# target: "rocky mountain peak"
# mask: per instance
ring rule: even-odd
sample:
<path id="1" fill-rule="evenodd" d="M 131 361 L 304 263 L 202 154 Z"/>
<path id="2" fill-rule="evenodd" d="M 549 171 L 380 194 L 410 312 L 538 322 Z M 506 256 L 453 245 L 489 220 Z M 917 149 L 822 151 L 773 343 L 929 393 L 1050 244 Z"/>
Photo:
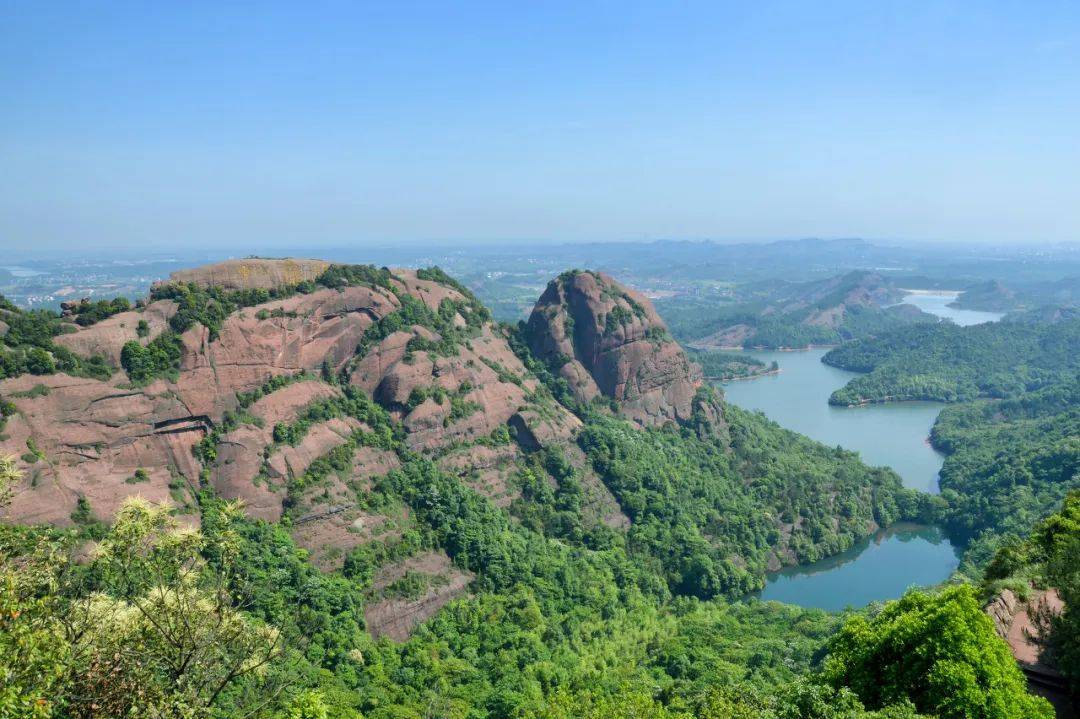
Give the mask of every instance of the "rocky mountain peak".
<path id="1" fill-rule="evenodd" d="M 550 283 L 536 304 L 527 323 L 526 332 L 531 351 L 559 373 L 579 401 L 588 402 L 602 396 L 615 401 L 621 414 L 644 427 L 671 422 L 687 423 L 695 418 L 695 412 L 705 412 L 711 422 L 719 421 L 719 402 L 698 396 L 703 385 L 701 371 L 674 340 L 649 300 L 605 274 L 589 271 L 565 272 Z"/>

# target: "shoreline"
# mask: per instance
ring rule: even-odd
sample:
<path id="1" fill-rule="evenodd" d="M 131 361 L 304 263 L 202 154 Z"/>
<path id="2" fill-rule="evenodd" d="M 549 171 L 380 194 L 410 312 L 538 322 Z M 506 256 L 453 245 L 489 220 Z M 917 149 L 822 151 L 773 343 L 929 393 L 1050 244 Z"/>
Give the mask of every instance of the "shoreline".
<path id="1" fill-rule="evenodd" d="M 964 290 L 946 290 L 897 288 L 908 295 L 931 296 L 952 297 L 954 300 L 966 291 Z"/>
<path id="2" fill-rule="evenodd" d="M 834 344 L 813 344 L 801 347 L 785 347 L 773 348 L 757 347 L 735 346 L 705 346 L 690 344 L 689 343 L 685 346 L 698 351 L 709 352 L 731 352 L 735 351 L 748 352 L 798 352 L 809 351 L 817 349 L 833 349 L 842 346 L 840 343 Z"/>
<path id="3" fill-rule="evenodd" d="M 779 367 L 774 370 L 769 370 L 764 372 L 735 377 L 727 378 L 708 376 L 703 377 L 706 381 L 725 383 L 736 381 L 743 381 L 756 379 L 761 377 L 778 375 L 783 371 Z"/>

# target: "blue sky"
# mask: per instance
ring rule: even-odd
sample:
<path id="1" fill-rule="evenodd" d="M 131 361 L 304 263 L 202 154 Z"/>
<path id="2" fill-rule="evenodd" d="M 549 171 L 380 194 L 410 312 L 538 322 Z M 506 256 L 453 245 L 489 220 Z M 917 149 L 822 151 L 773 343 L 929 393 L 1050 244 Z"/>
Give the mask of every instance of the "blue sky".
<path id="1" fill-rule="evenodd" d="M 17 248 L 226 246 L 254 250 L 288 246 L 440 241 L 613 240 L 663 238 L 764 239 L 815 236 L 1002 242 L 1080 241 L 1080 2 L 520 3 L 0 2 L 0 241 Z"/>

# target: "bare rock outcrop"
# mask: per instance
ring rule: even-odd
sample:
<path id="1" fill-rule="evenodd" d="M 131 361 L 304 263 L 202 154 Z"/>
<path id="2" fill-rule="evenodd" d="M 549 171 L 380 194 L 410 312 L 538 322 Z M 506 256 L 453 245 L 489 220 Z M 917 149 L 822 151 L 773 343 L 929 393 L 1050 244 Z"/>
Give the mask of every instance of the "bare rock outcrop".
<path id="1" fill-rule="evenodd" d="M 469 341 L 456 348 L 456 353 L 444 356 L 428 351 L 410 352 L 406 349 L 413 338 L 430 341 L 440 339 L 424 327 L 392 333 L 371 349 L 353 368 L 350 382 L 366 391 L 405 426 L 409 447 L 419 450 L 432 450 L 459 442 L 476 440 L 492 432 L 532 406 L 529 395 L 538 389 L 537 380 L 530 376 L 505 339 L 492 325 L 487 324 Z M 569 439 L 581 423 L 556 403 L 550 403 L 547 423 L 537 419 L 532 423 L 547 437 L 564 441 Z"/>
<path id="2" fill-rule="evenodd" d="M 125 388 L 108 382 L 57 374 L 38 377 L 26 375 L 0 383 L 0 392 L 14 403 L 18 413 L 9 418 L 0 441 L 0 455 L 16 456 L 23 476 L 7 514 L 20 522 L 69 525 L 81 498 L 97 518 L 109 519 L 129 494 L 177 506 L 189 503 L 191 482 L 199 473 L 190 448 L 204 436 L 207 418 L 192 417 L 175 396 Z"/>
<path id="3" fill-rule="evenodd" d="M 997 634 L 1007 643 L 1014 658 L 1027 678 L 1029 690 L 1050 700 L 1060 716 L 1072 716 L 1072 703 L 1069 696 L 1067 683 L 1053 657 L 1053 653 L 1047 650 L 1053 620 L 1061 615 L 1065 605 L 1055 588 L 1039 589 L 1032 587 L 1027 598 L 1023 599 L 1008 589 L 1003 589 L 984 609 L 993 622 Z"/>
<path id="4" fill-rule="evenodd" d="M 473 575 L 456 567 L 445 553 L 434 551 L 422 553 L 381 569 L 375 578 L 374 587 L 377 594 L 374 601 L 364 607 L 365 620 L 368 630 L 376 637 L 384 636 L 397 641 L 404 641 L 417 625 L 429 618 L 450 601 L 466 592 Z M 395 582 L 406 576 L 406 574 L 433 579 L 421 596 L 413 598 L 398 596 L 391 590 Z"/>
<path id="5" fill-rule="evenodd" d="M 160 300 L 149 304 L 143 311 L 132 311 L 119 313 L 75 332 L 58 336 L 54 342 L 79 355 L 86 357 L 98 355 L 104 357 L 113 367 L 119 367 L 123 345 L 130 341 L 137 341 L 144 345 L 148 343 L 167 329 L 169 320 L 176 312 L 177 307 L 175 303 L 169 300 Z M 140 321 L 146 322 L 147 329 L 144 336 L 140 336 L 138 330 Z"/>
<path id="6" fill-rule="evenodd" d="M 382 288 L 355 286 L 340 290 L 324 289 L 243 309 L 225 318 L 218 336 L 211 340 L 209 330 L 201 325 L 194 326 L 183 335 L 184 350 L 180 374 L 174 388 L 194 414 L 217 415 L 233 406 L 236 392 L 247 392 L 261 386 L 269 377 L 303 371 L 319 371 L 326 362 L 335 372 L 352 356 L 364 333 L 374 322 L 397 309 L 399 301 L 393 293 Z"/>
<path id="7" fill-rule="evenodd" d="M 569 441 L 581 423 L 549 397 L 541 404 L 539 385 L 514 354 L 501 330 L 489 321 L 468 323 L 466 305 L 474 301 L 452 282 L 440 282 L 410 270 L 394 270 L 385 281 L 311 290 L 234 311 L 222 320 L 215 334 L 198 322 L 180 336 L 181 355 L 175 375 L 135 387 L 120 369 L 107 382 L 64 375 L 26 376 L 0 381 L 0 394 L 17 408 L 0 435 L 0 454 L 17 456 L 24 478 L 6 515 L 19 522 L 69 525 L 77 508 L 88 506 L 93 517 L 110 520 L 126 496 L 137 494 L 178 506 L 193 505 L 194 492 L 206 484 L 226 498 L 243 500 L 250 514 L 273 521 L 281 517 L 289 481 L 361 427 L 354 419 L 336 418 L 310 426 L 295 446 L 274 443 L 274 424 L 294 422 L 307 405 L 340 396 L 341 390 L 315 378 L 347 369 L 352 384 L 366 390 L 404 428 L 409 447 L 434 454 L 487 437 L 501 427 L 520 426 L 522 441 L 535 445 Z M 166 330 L 178 306 L 173 300 L 159 300 L 60 336 L 56 341 L 79 355 L 102 355 L 118 367 L 122 346 L 131 340 L 145 344 Z M 173 280 L 233 289 L 281 287 L 318 277 L 330 263 L 304 260 L 242 260 L 176 273 Z M 380 341 L 367 341 L 365 333 L 399 310 L 409 297 L 445 316 L 447 299 L 462 309 L 443 319 L 462 332 L 449 349 L 434 328 L 417 325 L 379 334 Z M 245 419 L 220 436 L 208 467 L 201 464 L 192 449 L 241 404 L 238 395 L 259 391 L 271 378 L 303 373 L 307 379 L 282 385 L 245 409 Z M 387 459 L 357 453 L 358 472 L 369 477 L 386 472 Z"/>
<path id="8" fill-rule="evenodd" d="M 601 273 L 576 271 L 565 273 L 550 283 L 533 310 L 527 325 L 527 335 L 532 352 L 550 366 L 555 367 L 579 401 L 588 402 L 601 395 L 615 401 L 621 414 L 641 425 L 650 426 L 672 421 L 682 423 L 690 422 L 699 410 L 698 391 L 703 385 L 701 370 L 672 338 L 648 299 Z M 714 401 L 706 414 L 714 421 L 720 421 L 720 404 Z"/>
<path id="9" fill-rule="evenodd" d="M 323 260 L 291 258 L 279 259 L 247 258 L 225 261 L 196 268 L 180 270 L 170 274 L 169 282 L 180 283 L 191 283 L 204 287 L 214 286 L 229 290 L 258 289 L 273 289 L 315 280 L 332 264 Z"/>

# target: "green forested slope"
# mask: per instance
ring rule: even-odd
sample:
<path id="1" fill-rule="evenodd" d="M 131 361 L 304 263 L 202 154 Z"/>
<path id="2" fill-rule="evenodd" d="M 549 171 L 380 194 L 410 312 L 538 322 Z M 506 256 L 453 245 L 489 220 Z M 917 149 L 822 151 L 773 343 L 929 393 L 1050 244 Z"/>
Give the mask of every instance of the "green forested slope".
<path id="1" fill-rule="evenodd" d="M 481 576 L 471 597 L 454 602 L 402 644 L 372 640 L 362 625 L 363 584 L 345 574 L 324 574 L 313 568 L 282 526 L 243 519 L 217 499 L 203 497 L 203 536 L 169 530 L 168 517 L 134 506 L 100 542 L 105 553 L 75 574 L 46 559 L 19 559 L 35 537 L 3 527 L 4 591 L 0 591 L 0 670 L 8 680 L 0 690 L 0 712 L 5 716 L 84 716 L 103 706 L 120 713 L 154 704 L 166 716 L 373 717 L 732 717 L 818 718 L 907 717 L 936 708 L 962 688 L 964 700 L 940 716 L 1046 717 L 1045 706 L 1025 697 L 1015 664 L 984 665 L 983 656 L 1002 647 L 978 609 L 952 596 L 915 595 L 917 606 L 938 616 L 938 622 L 906 636 L 911 652 L 925 646 L 937 660 L 978 670 L 925 685 L 934 664 L 883 680 L 887 695 L 865 691 L 866 673 L 888 671 L 866 630 L 855 625 L 830 646 L 839 617 L 770 603 L 735 604 L 671 598 L 663 582 L 619 548 L 599 551 L 572 548 L 514 525 L 479 497 L 418 459 L 392 474 L 388 487 L 424 515 L 425 531 Z M 110 682 L 96 678 L 103 651 L 113 652 L 111 636 L 129 636 L 130 629 L 113 628 L 116 621 L 140 626 L 140 639 L 112 663 Z M 178 633 L 164 627 L 188 627 L 198 607 L 209 601 L 232 615 L 227 634 L 202 621 Z M 179 582 L 197 594 L 181 603 L 152 601 L 158 588 Z M 961 645 L 930 629 L 944 621 L 966 627 L 978 615 Z M 153 609 L 155 621 L 146 625 L 125 606 Z M 986 696 L 996 696 L 1007 710 L 986 711 Z M 37 546 L 60 546 L 62 539 L 38 534 Z M 816 668 L 827 647 L 834 654 L 823 675 Z M 890 708 L 883 715 L 864 710 L 862 705 Z M 228 666 L 244 667 L 229 679 Z M 32 578 L 54 576 L 45 586 Z"/>
<path id="2" fill-rule="evenodd" d="M 832 350 L 822 360 L 828 364 L 851 371 L 866 373 L 834 392 L 830 400 L 831 404 L 848 405 L 887 401 L 924 400 L 951 402 L 968 401 L 981 397 L 1001 398 L 1015 396 L 1057 383 L 1075 380 L 1080 366 L 1080 319 L 1052 324 L 1001 322 L 962 327 L 947 323 L 911 326 L 853 342 Z"/>
<path id="3" fill-rule="evenodd" d="M 914 492 L 903 488 L 892 470 L 864 466 L 853 452 L 825 447 L 786 430 L 760 416 L 728 405 L 725 412 L 730 424 L 731 450 L 687 432 L 664 430 L 638 431 L 617 420 L 597 419 L 589 423 L 578 441 L 632 522 L 627 539 L 629 549 L 657 559 L 676 593 L 705 597 L 721 594 L 738 595 L 762 586 L 764 568 L 794 561 L 804 564 L 848 549 L 872 527 L 889 525 L 902 518 L 918 518 L 921 498 Z"/>
<path id="4" fill-rule="evenodd" d="M 1080 381 L 1053 386 L 1009 400 L 983 401 L 943 409 L 932 431 L 932 442 L 948 454 L 940 474 L 941 495 L 947 506 L 943 519 L 950 534 L 968 544 L 965 561 L 970 565 L 983 564 L 1005 537 L 1026 535 L 1036 523 L 1057 508 L 1067 492 L 1080 488 Z"/>
<path id="5" fill-rule="evenodd" d="M 705 378 L 711 381 L 726 381 L 734 379 L 751 378 L 762 374 L 773 373 L 778 370 L 778 364 L 774 361 L 768 364 L 752 356 L 733 352 L 711 351 L 688 349 L 687 352 L 691 359 L 701 367 Z"/>
<path id="6" fill-rule="evenodd" d="M 58 371 L 98 378 L 108 378 L 112 371 L 101 357 L 80 357 L 53 342 L 54 338 L 67 331 L 74 331 L 74 327 L 65 324 L 57 313 L 47 310 L 22 310 L 0 295 L 0 326 L 3 330 L 0 334 L 0 380 L 28 373 L 41 375 L 54 373 Z"/>
<path id="7" fill-rule="evenodd" d="M 856 378 L 834 393 L 830 401 L 836 404 L 923 399 L 961 403 L 943 408 L 931 432 L 932 444 L 947 455 L 940 476 L 943 521 L 953 538 L 965 546 L 965 571 L 986 563 L 1004 538 L 1025 536 L 1037 522 L 1056 509 L 1069 491 L 1080 487 L 1080 322 L 1074 320 L 1050 324 L 1005 322 L 965 327 L 944 324 L 900 330 L 840 347 L 824 356 L 827 363 L 868 374 Z"/>

